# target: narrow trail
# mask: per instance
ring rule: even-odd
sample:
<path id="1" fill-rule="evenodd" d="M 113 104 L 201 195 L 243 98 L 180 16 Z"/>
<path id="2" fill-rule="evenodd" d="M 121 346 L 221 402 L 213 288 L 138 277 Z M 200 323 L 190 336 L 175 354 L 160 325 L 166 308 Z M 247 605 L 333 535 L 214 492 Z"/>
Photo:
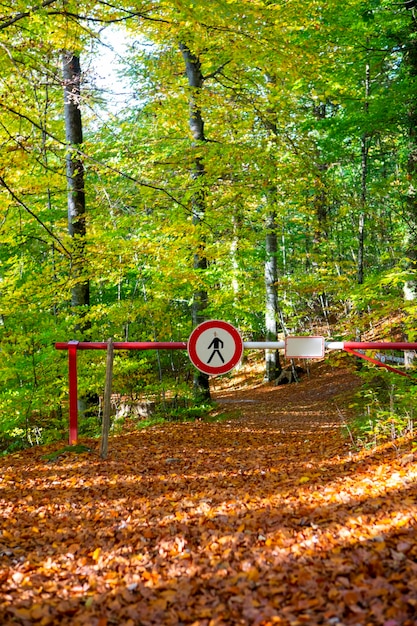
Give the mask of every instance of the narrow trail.
<path id="1" fill-rule="evenodd" d="M 290 445 L 294 445 L 294 435 L 311 435 L 317 445 L 319 449 L 311 451 L 316 459 L 325 445 L 330 445 L 333 451 L 338 445 L 345 449 L 347 442 L 343 439 L 341 428 L 346 421 L 346 417 L 338 399 L 342 395 L 353 391 L 359 384 L 358 378 L 350 372 L 343 369 L 328 369 L 323 363 L 314 368 L 314 374 L 308 377 L 304 376 L 299 384 L 277 387 L 260 383 L 255 388 L 252 386 L 240 388 L 235 386 L 230 390 L 214 391 L 213 395 L 220 405 L 229 408 L 233 408 L 241 413 L 243 421 L 247 424 L 252 423 L 255 429 L 270 429 L 275 434 L 279 430 L 281 444 L 288 439 Z M 322 438 L 323 434 L 330 435 Z"/>
<path id="2" fill-rule="evenodd" d="M 213 390 L 215 398 L 230 419 L 217 423 L 170 424 L 116 437 L 110 440 L 110 456 L 104 463 L 96 454 L 66 454 L 51 464 L 41 458 L 45 451 L 34 450 L 0 460 L 0 625 L 146 626 L 183 624 L 197 626 L 258 625 L 401 626 L 417 626 L 417 555 L 416 458 L 411 452 L 411 441 L 354 454 L 339 428 L 346 417 L 344 396 L 359 383 L 352 373 L 318 365 L 311 376 L 294 385 L 278 388 L 262 384 Z"/>

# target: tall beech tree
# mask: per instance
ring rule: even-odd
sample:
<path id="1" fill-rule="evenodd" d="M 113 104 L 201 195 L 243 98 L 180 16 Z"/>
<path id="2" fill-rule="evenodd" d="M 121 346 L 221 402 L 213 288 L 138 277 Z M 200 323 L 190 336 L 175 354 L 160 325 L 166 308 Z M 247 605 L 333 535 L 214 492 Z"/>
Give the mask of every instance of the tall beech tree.
<path id="1" fill-rule="evenodd" d="M 276 210 L 270 209 L 266 217 L 265 224 L 266 233 L 265 250 L 266 254 L 265 263 L 265 326 L 266 332 L 265 337 L 266 341 L 276 341 L 278 332 L 278 317 L 280 312 L 278 301 L 278 261 L 277 257 L 278 251 L 277 238 L 277 233 Z M 282 370 L 280 362 L 278 350 L 265 350 L 265 360 L 266 366 L 265 377 L 267 381 L 271 381 L 275 380 Z"/>
<path id="2" fill-rule="evenodd" d="M 417 107 L 415 99 L 417 93 L 413 93 L 409 99 L 408 112 L 408 153 L 406 166 L 409 184 L 406 195 L 406 202 L 408 217 L 410 225 L 407 240 L 407 255 L 411 272 L 411 278 L 406 282 L 405 297 L 407 301 L 417 301 Z M 409 23 L 403 34 L 404 59 L 413 87 L 417 79 L 417 17 L 415 11 L 415 4 L 405 0 L 404 4 L 409 18 Z"/>
<path id="3" fill-rule="evenodd" d="M 88 307 L 90 303 L 89 282 L 85 265 L 86 207 L 84 165 L 80 154 L 83 138 L 81 107 L 81 68 L 79 56 L 71 52 L 64 52 L 62 60 L 63 68 L 64 98 L 64 113 L 67 148 L 66 165 L 66 174 L 68 186 L 68 231 L 73 241 L 72 250 L 72 278 L 73 284 L 71 292 L 71 303 L 73 307 Z"/>
<path id="4" fill-rule="evenodd" d="M 204 236 L 201 232 L 201 226 L 204 222 L 206 208 L 204 182 L 205 172 L 204 158 L 201 154 L 201 147 L 206 141 L 203 116 L 199 102 L 199 96 L 204 84 L 204 79 L 201 67 L 201 63 L 197 56 L 193 54 L 185 43 L 180 42 L 179 46 L 184 60 L 189 88 L 189 126 L 194 142 L 194 146 L 196 154 L 191 165 L 191 175 L 196 184 L 196 190 L 193 194 L 191 201 L 192 207 L 192 221 L 199 233 L 199 245 L 194 254 L 194 261 L 193 266 L 197 273 L 207 270 L 207 259 L 205 253 Z M 193 325 L 197 325 L 204 321 L 208 302 L 207 288 L 201 287 L 194 291 L 192 307 L 192 317 Z M 207 374 L 199 372 L 195 374 L 194 383 L 198 396 L 204 399 L 210 399 L 209 380 Z"/>

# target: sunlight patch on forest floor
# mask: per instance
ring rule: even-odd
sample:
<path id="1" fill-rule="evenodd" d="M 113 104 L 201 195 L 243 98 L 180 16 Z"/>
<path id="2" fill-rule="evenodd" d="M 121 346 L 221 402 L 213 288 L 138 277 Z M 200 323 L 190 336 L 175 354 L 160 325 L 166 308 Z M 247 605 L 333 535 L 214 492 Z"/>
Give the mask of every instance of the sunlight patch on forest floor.
<path id="1" fill-rule="evenodd" d="M 6 625 L 50 624 L 104 626 L 115 624 L 219 626 L 232 624 L 271 625 L 326 624 L 335 626 L 367 624 L 414 625 L 417 605 L 416 463 L 409 438 L 371 450 L 354 451 L 341 433 L 334 401 L 360 383 L 354 374 L 318 365 L 311 378 L 283 388 L 263 384 L 233 392 L 216 390 L 214 394 L 230 413 L 231 419 L 217 423 L 175 423 L 111 438 L 108 461 L 100 460 L 97 452 L 74 455 L 69 452 L 50 464 L 41 458 L 45 450 L 33 449 L 1 460 L 0 621 Z M 97 441 L 88 443 L 97 450 Z"/>

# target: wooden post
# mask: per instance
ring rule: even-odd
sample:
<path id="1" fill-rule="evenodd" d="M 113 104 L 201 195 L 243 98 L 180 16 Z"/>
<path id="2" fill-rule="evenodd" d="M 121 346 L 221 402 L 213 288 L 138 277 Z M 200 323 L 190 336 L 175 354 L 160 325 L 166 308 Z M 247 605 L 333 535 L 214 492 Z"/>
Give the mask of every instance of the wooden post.
<path id="1" fill-rule="evenodd" d="M 107 344 L 106 375 L 104 394 L 104 405 L 103 410 L 102 431 L 100 451 L 100 455 L 102 459 L 106 459 L 108 450 L 108 440 L 110 425 L 110 412 L 111 402 L 112 380 L 114 349 L 112 338 L 109 338 Z"/>

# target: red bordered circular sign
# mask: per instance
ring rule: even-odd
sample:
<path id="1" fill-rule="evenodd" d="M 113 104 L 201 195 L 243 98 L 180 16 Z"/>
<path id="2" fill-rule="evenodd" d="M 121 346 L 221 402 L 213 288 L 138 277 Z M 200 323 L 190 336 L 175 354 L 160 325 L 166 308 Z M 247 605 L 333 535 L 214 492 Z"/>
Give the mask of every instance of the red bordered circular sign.
<path id="1" fill-rule="evenodd" d="M 194 329 L 189 338 L 187 348 L 189 357 L 194 366 L 202 372 L 211 375 L 217 375 L 224 374 L 232 370 L 239 362 L 243 353 L 243 342 L 241 336 L 234 326 L 227 322 L 216 320 L 211 320 L 202 323 Z"/>

